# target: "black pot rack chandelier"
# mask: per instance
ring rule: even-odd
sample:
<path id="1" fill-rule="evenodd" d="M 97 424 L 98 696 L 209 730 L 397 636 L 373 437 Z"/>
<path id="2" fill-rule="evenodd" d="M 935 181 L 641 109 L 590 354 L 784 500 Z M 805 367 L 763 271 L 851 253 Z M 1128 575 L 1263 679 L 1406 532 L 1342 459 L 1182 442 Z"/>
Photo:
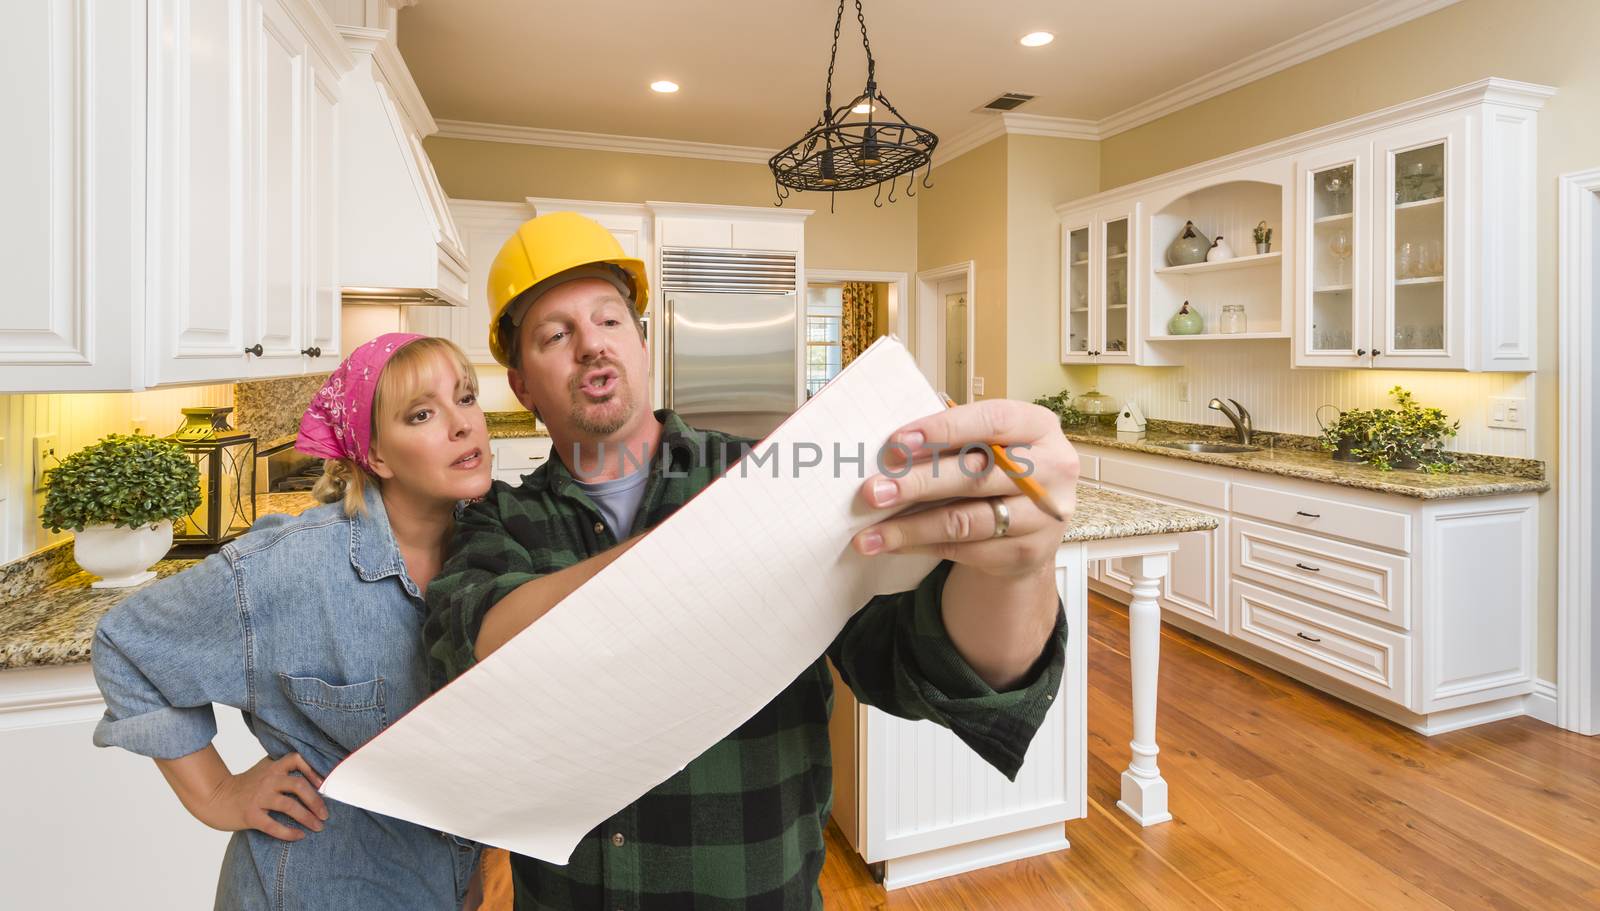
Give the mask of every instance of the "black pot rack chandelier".
<path id="1" fill-rule="evenodd" d="M 817 123 L 802 138 L 773 156 L 769 161 L 776 183 L 776 205 L 781 206 L 794 190 L 830 192 L 830 212 L 833 193 L 877 187 L 873 205 L 883 207 L 884 183 L 888 184 L 887 202 L 896 202 L 896 179 L 910 173 L 903 192 L 906 197 L 915 196 L 916 171 L 926 168 L 921 185 L 931 189 L 931 155 L 939 140 L 931 130 L 908 123 L 876 85 L 875 64 L 867 34 L 861 0 L 854 1 L 867 61 L 865 92 L 835 109 L 832 104 L 832 81 L 846 0 L 840 0 L 834 31 L 823 111 Z M 865 114 L 856 114 L 856 108 L 864 108 Z"/>

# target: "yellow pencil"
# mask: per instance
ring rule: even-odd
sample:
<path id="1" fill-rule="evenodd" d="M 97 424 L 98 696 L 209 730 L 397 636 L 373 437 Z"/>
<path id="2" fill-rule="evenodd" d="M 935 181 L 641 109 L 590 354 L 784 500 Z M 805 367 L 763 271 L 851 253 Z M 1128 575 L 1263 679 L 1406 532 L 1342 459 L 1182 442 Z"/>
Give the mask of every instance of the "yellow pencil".
<path id="1" fill-rule="evenodd" d="M 1005 452 L 1003 446 L 989 442 L 988 446 L 998 467 L 1008 475 L 1019 489 L 1025 495 L 1043 511 L 1058 521 L 1067 521 L 1068 515 L 1048 490 L 1032 477 L 1024 475 L 1023 471 Z M 943 395 L 947 408 L 954 408 L 957 404 L 947 395 Z"/>

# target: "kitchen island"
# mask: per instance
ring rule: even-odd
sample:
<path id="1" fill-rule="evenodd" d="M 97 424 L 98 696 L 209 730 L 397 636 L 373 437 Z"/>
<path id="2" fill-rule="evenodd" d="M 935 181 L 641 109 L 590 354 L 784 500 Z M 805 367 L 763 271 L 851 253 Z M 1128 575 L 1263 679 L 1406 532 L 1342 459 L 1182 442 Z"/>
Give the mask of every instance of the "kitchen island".
<path id="1" fill-rule="evenodd" d="M 1167 785 L 1157 766 L 1156 715 L 1160 614 L 1157 598 L 1182 535 L 1216 529 L 1218 520 L 1208 514 L 1080 483 L 1076 509 L 1056 555 L 1056 582 L 1069 625 L 1066 664 L 1056 701 L 1034 739 L 1015 781 L 1008 781 L 947 730 L 926 722 L 907 721 L 856 703 L 842 686 L 836 687 L 836 705 L 830 728 L 835 764 L 835 821 L 886 887 L 891 889 L 1069 847 L 1064 822 L 1087 814 L 1087 599 L 1091 565 L 1115 559 L 1134 581 L 1129 609 L 1133 731 L 1130 762 L 1122 775 L 1120 808 L 1143 827 L 1170 820 Z"/>

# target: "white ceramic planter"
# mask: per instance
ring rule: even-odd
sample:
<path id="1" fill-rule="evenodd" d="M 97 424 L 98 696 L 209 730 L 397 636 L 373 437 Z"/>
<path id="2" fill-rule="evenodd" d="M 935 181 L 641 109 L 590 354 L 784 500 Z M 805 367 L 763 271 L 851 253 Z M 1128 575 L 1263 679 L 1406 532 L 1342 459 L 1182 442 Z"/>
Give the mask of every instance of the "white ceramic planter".
<path id="1" fill-rule="evenodd" d="M 93 588 L 121 588 L 137 585 L 156 577 L 149 567 L 162 558 L 171 546 L 173 538 L 171 519 L 156 524 L 137 528 L 116 527 L 108 524 L 91 525 L 76 534 L 74 545 L 74 559 L 83 569 L 102 578 L 91 584 Z"/>

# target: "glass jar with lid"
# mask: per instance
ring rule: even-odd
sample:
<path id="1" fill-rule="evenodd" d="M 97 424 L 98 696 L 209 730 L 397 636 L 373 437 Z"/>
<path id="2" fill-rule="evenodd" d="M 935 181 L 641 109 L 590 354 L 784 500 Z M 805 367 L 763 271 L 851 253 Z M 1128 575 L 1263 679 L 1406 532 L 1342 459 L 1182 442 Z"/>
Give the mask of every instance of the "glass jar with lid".
<path id="1" fill-rule="evenodd" d="M 1080 411 L 1092 417 L 1115 414 L 1118 409 L 1116 402 L 1111 396 L 1092 390 L 1077 397 L 1077 406 Z"/>
<path id="2" fill-rule="evenodd" d="M 1237 304 L 1228 304 L 1223 306 L 1219 322 L 1219 331 L 1224 334 L 1240 334 L 1247 332 L 1247 318 L 1243 305 Z"/>

